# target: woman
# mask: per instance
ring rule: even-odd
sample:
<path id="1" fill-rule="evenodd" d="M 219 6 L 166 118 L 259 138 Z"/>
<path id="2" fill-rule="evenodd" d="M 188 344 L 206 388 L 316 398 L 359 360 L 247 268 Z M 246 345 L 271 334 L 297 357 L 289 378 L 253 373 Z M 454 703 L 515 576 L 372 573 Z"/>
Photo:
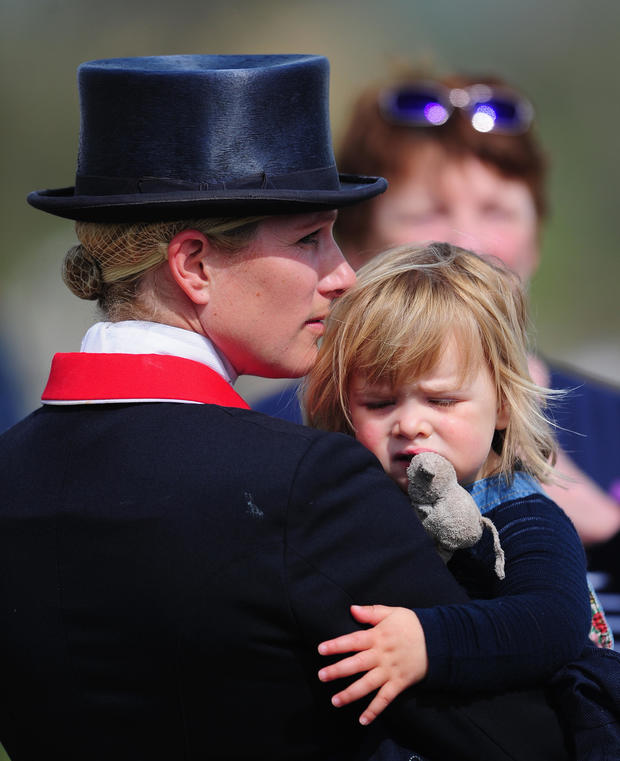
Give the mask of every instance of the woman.
<path id="1" fill-rule="evenodd" d="M 382 249 L 414 241 L 442 240 L 500 258 L 528 283 L 539 265 L 541 228 L 547 215 L 546 182 L 546 159 L 532 130 L 533 107 L 522 95 L 497 78 L 464 76 L 422 77 L 411 72 L 389 82 L 366 89 L 357 100 L 342 141 L 339 163 L 342 170 L 355 165 L 358 171 L 384 175 L 390 183 L 387 194 L 340 214 L 336 236 L 355 270 Z M 531 372 L 541 385 L 575 389 L 556 410 L 557 434 L 562 447 L 556 469 L 570 478 L 569 485 L 549 486 L 550 495 L 569 514 L 586 546 L 607 542 L 620 532 L 620 506 L 611 491 L 619 475 L 617 458 L 620 392 L 558 367 L 549 367 L 539 358 L 531 358 Z M 617 573 L 617 561 L 607 568 Z"/>
<path id="2" fill-rule="evenodd" d="M 80 244 L 67 254 L 64 279 L 81 297 L 98 299 L 106 319 L 89 330 L 80 353 L 55 356 L 42 408 L 1 437 L 0 606 L 0 739 L 17 761 L 55 756 L 71 759 L 267 758 L 272 759 L 370 758 L 382 734 L 365 735 L 351 713 L 334 711 L 319 679 L 318 642 L 350 629 L 349 604 L 379 602 L 413 608 L 420 622 L 416 647 L 425 689 L 407 696 L 390 718 L 405 743 L 431 758 L 566 758 L 561 731 L 539 691 L 488 694 L 528 685 L 527 669 L 503 666 L 501 636 L 489 636 L 489 622 L 450 577 L 402 495 L 365 449 L 349 439 L 284 423 L 250 411 L 231 386 L 239 372 L 291 378 L 306 373 L 314 362 L 328 306 L 355 278 L 331 237 L 336 208 L 379 194 L 386 186 L 380 178 L 339 175 L 333 161 L 327 112 L 328 63 L 323 57 L 294 56 L 175 56 L 89 62 L 79 71 L 82 123 L 76 187 L 31 193 L 32 206 L 76 221 Z M 483 647 L 455 660 L 452 647 L 463 627 L 487 641 Z M 467 671 L 466 697 L 451 691 Z"/>

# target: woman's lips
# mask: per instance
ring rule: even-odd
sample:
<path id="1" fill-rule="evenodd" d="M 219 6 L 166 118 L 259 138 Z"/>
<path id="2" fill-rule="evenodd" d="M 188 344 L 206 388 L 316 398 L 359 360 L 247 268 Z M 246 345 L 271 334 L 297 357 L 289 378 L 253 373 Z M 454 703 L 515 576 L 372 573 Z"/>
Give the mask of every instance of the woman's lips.
<path id="1" fill-rule="evenodd" d="M 323 323 L 324 318 L 317 318 L 306 321 L 305 325 L 313 332 L 317 333 L 319 335 L 323 335 L 325 329 L 324 322 Z"/>

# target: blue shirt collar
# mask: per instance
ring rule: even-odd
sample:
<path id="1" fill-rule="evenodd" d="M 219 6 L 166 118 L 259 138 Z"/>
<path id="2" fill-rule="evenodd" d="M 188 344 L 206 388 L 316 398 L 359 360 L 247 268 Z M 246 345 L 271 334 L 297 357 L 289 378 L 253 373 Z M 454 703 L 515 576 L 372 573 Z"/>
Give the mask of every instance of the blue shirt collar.
<path id="1" fill-rule="evenodd" d="M 483 515 L 506 501 L 536 494 L 546 494 L 540 484 L 531 476 L 521 471 L 517 471 L 510 482 L 502 475 L 491 476 L 477 481 L 464 487 L 472 496 Z"/>

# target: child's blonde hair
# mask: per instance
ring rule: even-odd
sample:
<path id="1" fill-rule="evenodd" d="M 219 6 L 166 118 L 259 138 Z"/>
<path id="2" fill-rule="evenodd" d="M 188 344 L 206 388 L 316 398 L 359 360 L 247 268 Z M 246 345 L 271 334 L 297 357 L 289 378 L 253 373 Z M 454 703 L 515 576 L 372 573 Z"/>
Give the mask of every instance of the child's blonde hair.
<path id="1" fill-rule="evenodd" d="M 525 470 L 541 481 L 549 480 L 551 467 L 555 460 L 556 445 L 550 424 L 543 411 L 546 400 L 555 393 L 539 387 L 531 379 L 528 369 L 528 322 L 526 298 L 518 278 L 500 263 L 448 244 L 437 243 L 421 247 L 404 246 L 386 252 L 373 260 L 359 271 L 356 285 L 335 302 L 330 315 L 317 362 L 304 383 L 303 394 L 308 422 L 317 428 L 355 434 L 351 419 L 349 392 L 352 379 L 361 375 L 370 385 L 379 382 L 397 386 L 421 376 L 435 366 L 448 339 L 454 334 L 464 357 L 463 377 L 485 360 L 491 373 L 498 399 L 510 411 L 507 429 L 496 434 L 494 446 L 500 457 L 499 472 L 508 477 L 518 468 Z"/>

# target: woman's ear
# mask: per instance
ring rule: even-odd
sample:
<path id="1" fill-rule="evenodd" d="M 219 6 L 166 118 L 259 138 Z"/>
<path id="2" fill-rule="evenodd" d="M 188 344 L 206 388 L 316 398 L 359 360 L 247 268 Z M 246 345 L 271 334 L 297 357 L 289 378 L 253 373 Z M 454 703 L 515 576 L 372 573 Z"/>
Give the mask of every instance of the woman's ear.
<path id="1" fill-rule="evenodd" d="M 209 285 L 210 281 L 208 269 L 205 265 L 205 258 L 211 248 L 211 244 L 205 235 L 196 229 L 188 228 L 175 235 L 168 245 L 168 267 L 173 278 L 180 288 L 194 304 L 207 304 L 209 297 Z"/>

